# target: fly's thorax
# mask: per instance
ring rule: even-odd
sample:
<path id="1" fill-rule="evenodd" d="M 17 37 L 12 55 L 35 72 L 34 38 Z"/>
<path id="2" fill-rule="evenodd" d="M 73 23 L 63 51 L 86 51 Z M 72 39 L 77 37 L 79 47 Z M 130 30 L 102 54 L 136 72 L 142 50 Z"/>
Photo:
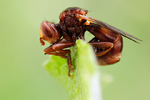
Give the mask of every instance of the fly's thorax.
<path id="1" fill-rule="evenodd" d="M 61 28 L 62 32 L 64 32 L 71 37 L 78 37 L 80 34 L 81 33 L 85 30 L 85 25 L 83 24 L 85 21 L 85 19 L 82 19 L 77 16 L 81 15 L 85 15 L 87 14 L 87 10 L 83 10 L 79 8 L 75 7 L 70 7 L 72 8 L 68 8 L 65 10 L 60 14 L 60 20 L 59 24 Z"/>

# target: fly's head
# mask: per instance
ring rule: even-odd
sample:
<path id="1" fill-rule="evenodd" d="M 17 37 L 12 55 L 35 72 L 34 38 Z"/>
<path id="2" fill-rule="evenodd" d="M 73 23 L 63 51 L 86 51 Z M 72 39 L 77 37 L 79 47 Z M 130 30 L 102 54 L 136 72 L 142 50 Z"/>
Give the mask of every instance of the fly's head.
<path id="1" fill-rule="evenodd" d="M 43 40 L 44 40 L 50 43 L 51 44 L 52 44 L 60 40 L 61 36 L 61 34 L 56 24 L 46 21 L 43 21 L 40 28 L 40 41 L 43 46 L 45 44 Z"/>

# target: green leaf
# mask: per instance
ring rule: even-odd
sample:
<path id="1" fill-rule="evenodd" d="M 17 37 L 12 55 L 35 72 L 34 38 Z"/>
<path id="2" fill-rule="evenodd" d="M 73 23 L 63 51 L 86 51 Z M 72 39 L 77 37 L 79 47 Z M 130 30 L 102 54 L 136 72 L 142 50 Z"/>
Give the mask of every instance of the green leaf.
<path id="1" fill-rule="evenodd" d="M 70 48 L 71 52 L 71 57 L 73 65 L 75 69 L 75 71 L 73 72 L 71 72 L 72 77 L 71 79 L 68 75 L 68 69 L 67 60 L 63 58 L 56 56 L 51 56 L 47 63 L 45 65 L 46 68 L 49 72 L 52 75 L 65 87 L 67 91 L 69 96 L 70 96 L 70 100 L 101 100 L 100 82 L 98 81 L 100 80 L 98 68 L 97 62 L 92 48 L 90 45 L 85 42 L 81 40 L 78 40 L 75 46 Z"/>

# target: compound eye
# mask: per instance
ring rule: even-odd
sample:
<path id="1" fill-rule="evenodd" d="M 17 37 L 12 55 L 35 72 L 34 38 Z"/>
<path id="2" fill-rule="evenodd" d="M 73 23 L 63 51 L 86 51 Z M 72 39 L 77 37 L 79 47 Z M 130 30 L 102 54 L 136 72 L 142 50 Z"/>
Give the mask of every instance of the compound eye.
<path id="1" fill-rule="evenodd" d="M 46 21 L 44 21 L 43 23 L 42 21 L 41 28 L 42 34 L 48 38 L 52 38 L 52 34 L 54 34 L 54 33 L 51 29 Z"/>
<path id="2" fill-rule="evenodd" d="M 40 30 L 40 34 L 41 38 L 47 41 L 52 44 L 53 43 L 59 40 L 60 38 L 60 33 L 55 25 L 56 24 L 54 24 L 50 22 L 45 21 L 43 22 L 42 22 Z"/>

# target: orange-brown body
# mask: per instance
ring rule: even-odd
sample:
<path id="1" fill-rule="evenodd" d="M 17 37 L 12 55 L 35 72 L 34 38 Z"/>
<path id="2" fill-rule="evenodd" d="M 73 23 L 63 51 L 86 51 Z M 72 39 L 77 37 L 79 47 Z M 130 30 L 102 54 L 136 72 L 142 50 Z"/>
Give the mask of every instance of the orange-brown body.
<path id="1" fill-rule="evenodd" d="M 81 8 L 75 7 L 70 7 L 63 11 L 60 15 L 60 22 L 57 24 L 52 23 L 47 21 L 42 22 L 40 30 L 40 41 L 43 46 L 45 44 L 43 40 L 47 41 L 48 42 L 52 45 L 44 50 L 45 54 L 56 55 L 65 58 L 67 58 L 68 62 L 68 66 L 69 70 L 68 74 L 70 77 L 70 71 L 74 69 L 73 68 L 71 60 L 69 47 L 75 45 L 76 40 L 79 39 L 85 39 L 84 36 L 85 31 L 89 31 L 90 33 L 94 35 L 94 38 L 89 41 L 89 44 L 91 44 L 96 55 L 98 60 L 99 65 L 106 65 L 113 64 L 119 61 L 120 60 L 122 51 L 123 43 L 121 35 L 137 43 L 139 43 L 133 39 L 140 40 L 141 42 L 141 40 L 133 36 L 114 27 L 103 22 L 87 16 L 86 15 L 88 11 L 86 10 L 82 10 Z"/>

